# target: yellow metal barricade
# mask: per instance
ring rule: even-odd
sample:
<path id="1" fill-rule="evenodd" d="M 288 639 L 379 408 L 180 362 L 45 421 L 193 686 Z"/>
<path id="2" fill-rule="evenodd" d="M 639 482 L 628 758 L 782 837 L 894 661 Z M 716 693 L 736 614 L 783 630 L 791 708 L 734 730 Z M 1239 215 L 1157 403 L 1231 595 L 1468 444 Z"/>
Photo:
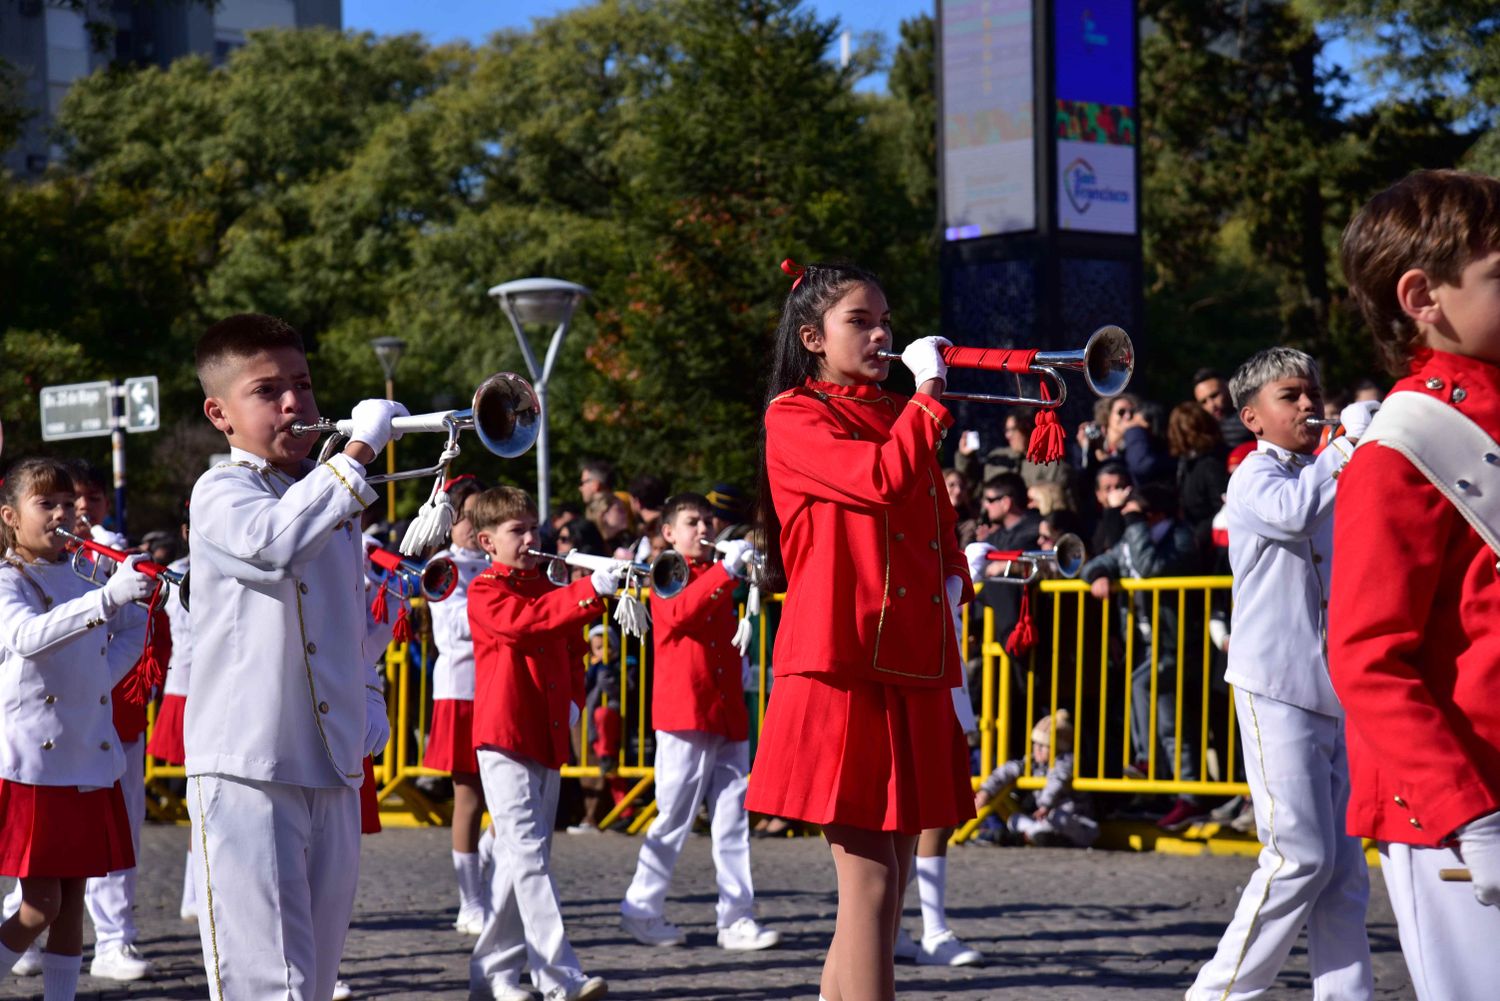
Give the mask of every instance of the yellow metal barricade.
<path id="1" fill-rule="evenodd" d="M 1007 655 L 991 607 L 966 606 L 963 631 L 966 660 L 975 654 L 968 624 L 974 611 L 982 615 L 978 646 L 979 732 L 977 783 L 1007 759 L 1030 756 L 1030 731 L 1037 721 L 1063 707 L 1071 712 L 1075 786 L 1082 792 L 1226 796 L 1249 793 L 1245 782 L 1237 781 L 1234 703 L 1209 637 L 1208 624 L 1216 604 L 1227 610 L 1230 577 L 1185 577 L 1117 581 L 1110 601 L 1096 600 L 1082 581 L 1043 581 L 1031 602 L 1038 621 L 1038 643 L 1019 663 Z M 394 810 L 422 824 L 447 823 L 451 807 L 429 800 L 414 780 L 445 774 L 422 766 L 432 708 L 430 679 L 433 653 L 426 614 L 414 614 L 417 636 L 410 644 L 391 643 L 386 656 L 387 701 L 392 739 L 374 765 L 380 800 L 389 818 Z M 619 663 L 619 686 L 611 703 L 622 708 L 623 728 L 618 764 L 608 777 L 624 781 L 605 824 L 629 816 L 628 831 L 640 831 L 653 816 L 650 711 L 652 660 L 648 643 L 626 636 L 607 656 Z M 764 600 L 751 647 L 752 684 L 748 692 L 752 745 L 757 740 L 774 682 L 771 667 L 775 626 L 783 594 Z M 147 759 L 152 816 L 170 820 L 185 816 L 167 780 L 181 777 L 184 770 Z M 1161 664 L 1168 653 L 1176 667 L 1171 678 L 1173 757 L 1167 761 L 1156 738 Z M 569 778 L 601 777 L 599 762 L 593 758 L 594 720 L 586 712 L 575 729 L 576 762 L 561 769 Z M 1140 667 L 1148 677 L 1147 746 L 1136 746 L 1131 735 L 1132 674 Z M 1163 603 L 1178 620 L 1172 649 L 1160 650 Z M 1039 789 L 1045 784 L 1045 769 L 1034 766 L 1016 783 L 1020 789 Z M 1190 741 L 1199 767 L 1197 777 L 1183 776 L 1183 742 Z M 1150 640 L 1143 643 L 1137 596 L 1144 596 Z M 976 825 L 970 824 L 955 836 L 962 841 Z"/>

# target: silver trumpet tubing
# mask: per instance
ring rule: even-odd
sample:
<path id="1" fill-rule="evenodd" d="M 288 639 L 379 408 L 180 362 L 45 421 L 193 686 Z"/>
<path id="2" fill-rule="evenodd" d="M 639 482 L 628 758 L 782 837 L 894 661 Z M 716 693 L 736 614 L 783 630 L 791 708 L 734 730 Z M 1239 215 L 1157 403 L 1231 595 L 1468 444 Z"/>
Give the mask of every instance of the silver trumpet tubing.
<path id="1" fill-rule="evenodd" d="M 1304 423 L 1313 427 L 1339 427 L 1342 423 L 1340 418 L 1321 418 L 1311 417 L 1306 419 Z"/>
<path id="2" fill-rule="evenodd" d="M 942 398 L 947 399 L 1049 409 L 1056 409 L 1065 402 L 1067 389 L 1058 369 L 1070 369 L 1081 373 L 1088 388 L 1099 397 L 1115 396 L 1124 391 L 1132 377 L 1135 360 L 1133 344 L 1127 332 L 1118 326 L 1108 325 L 1095 330 L 1083 348 L 1066 351 L 1037 351 L 1025 371 L 1051 383 L 1050 400 L 1039 396 L 983 394 L 944 390 Z M 943 356 L 951 368 L 972 368 L 994 371 L 1008 371 L 1002 365 L 1007 356 L 1021 353 L 1002 349 L 974 349 L 955 346 L 943 350 Z M 900 360 L 900 353 L 883 351 L 878 356 L 888 360 Z"/>
<path id="3" fill-rule="evenodd" d="M 476 389 L 470 408 L 399 417 L 392 419 L 392 430 L 402 434 L 432 432 L 447 433 L 450 447 L 456 445 L 460 431 L 472 430 L 487 450 L 504 458 L 516 458 L 532 448 L 540 430 L 540 404 L 533 388 L 527 381 L 514 373 L 498 372 L 483 380 Z M 296 422 L 291 425 L 293 435 L 332 433 L 332 437 L 324 444 L 319 460 L 324 461 L 341 448 L 353 430 L 353 421 L 321 419 L 315 422 Z M 434 475 L 445 467 L 441 461 L 435 466 L 366 477 L 366 483 L 379 483 Z"/>
<path id="4" fill-rule="evenodd" d="M 689 583 L 690 575 L 686 559 L 675 550 L 666 550 L 650 563 L 617 559 L 574 551 L 560 555 L 529 549 L 529 555 L 548 561 L 547 578 L 560 587 L 569 582 L 568 567 L 576 567 L 587 570 L 624 568 L 633 586 L 649 585 L 654 594 L 664 598 L 673 598 Z"/>
<path id="5" fill-rule="evenodd" d="M 984 582 L 1012 583 L 1022 585 L 1033 583 L 1040 578 L 1044 564 L 1055 568 L 1059 576 L 1070 579 L 1077 577 L 1085 561 L 1086 551 L 1082 540 L 1075 534 L 1065 533 L 1056 540 L 1055 550 L 998 551 L 987 553 L 987 559 L 993 562 L 1007 562 L 1020 564 L 1024 568 L 1029 568 L 1028 576 L 1021 578 L 1004 576 L 996 578 L 985 577 Z"/>
<path id="6" fill-rule="evenodd" d="M 428 601 L 439 602 L 449 597 L 455 590 L 459 581 L 459 571 L 456 564 L 452 559 L 442 556 L 433 557 L 422 566 L 381 548 L 375 547 L 367 549 L 367 555 L 370 561 L 401 581 L 404 592 L 410 594 L 421 593 Z"/>
<path id="7" fill-rule="evenodd" d="M 70 567 L 77 576 L 92 583 L 102 585 L 119 565 L 135 554 L 115 549 L 59 527 L 54 530 L 55 534 L 74 543 L 69 562 Z M 183 608 L 189 608 L 189 572 L 176 572 L 149 559 L 137 562 L 136 570 L 177 588 Z"/>

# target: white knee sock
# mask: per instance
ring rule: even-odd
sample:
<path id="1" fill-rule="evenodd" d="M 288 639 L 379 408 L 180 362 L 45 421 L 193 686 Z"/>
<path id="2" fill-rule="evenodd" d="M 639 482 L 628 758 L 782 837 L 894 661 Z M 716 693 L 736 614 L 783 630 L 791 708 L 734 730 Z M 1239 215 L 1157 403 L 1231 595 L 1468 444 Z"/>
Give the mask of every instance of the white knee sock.
<path id="1" fill-rule="evenodd" d="M 43 952 L 43 971 L 44 1001 L 74 1001 L 81 967 L 81 956 L 69 956 Z"/>
<path id="2" fill-rule="evenodd" d="M 194 879 L 194 855 L 189 851 L 186 855 L 180 910 L 181 916 L 197 915 L 197 903 Z"/>
<path id="3" fill-rule="evenodd" d="M 946 868 L 947 860 L 945 856 L 923 857 L 918 856 L 915 865 L 924 930 L 924 938 L 930 938 L 947 931 L 945 906 Z"/>
<path id="4" fill-rule="evenodd" d="M 458 883 L 461 912 L 470 912 L 483 907 L 483 892 L 480 857 L 477 852 L 467 853 L 452 851 L 452 857 Z"/>
<path id="5" fill-rule="evenodd" d="M 10 977 L 11 969 L 24 953 L 10 950 L 4 944 L 0 942 L 0 982 L 4 981 Z"/>

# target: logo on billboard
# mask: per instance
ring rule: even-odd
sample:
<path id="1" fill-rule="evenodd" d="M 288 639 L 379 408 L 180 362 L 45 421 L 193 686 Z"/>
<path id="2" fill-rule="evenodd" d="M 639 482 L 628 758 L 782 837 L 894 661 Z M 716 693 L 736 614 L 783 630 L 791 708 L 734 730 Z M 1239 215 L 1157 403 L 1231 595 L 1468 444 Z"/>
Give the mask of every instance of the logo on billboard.
<path id="1" fill-rule="evenodd" d="M 1075 211 L 1081 215 L 1086 213 L 1094 202 L 1127 203 L 1131 194 L 1124 190 L 1105 186 L 1100 180 L 1093 166 L 1081 156 L 1071 161 L 1063 170 L 1063 185 L 1066 195 Z"/>
<path id="2" fill-rule="evenodd" d="M 1093 49 L 1109 47 L 1109 38 L 1107 34 L 1101 32 L 1091 10 L 1086 7 L 1082 12 L 1080 19 L 1081 23 L 1082 40 L 1086 49 Z"/>

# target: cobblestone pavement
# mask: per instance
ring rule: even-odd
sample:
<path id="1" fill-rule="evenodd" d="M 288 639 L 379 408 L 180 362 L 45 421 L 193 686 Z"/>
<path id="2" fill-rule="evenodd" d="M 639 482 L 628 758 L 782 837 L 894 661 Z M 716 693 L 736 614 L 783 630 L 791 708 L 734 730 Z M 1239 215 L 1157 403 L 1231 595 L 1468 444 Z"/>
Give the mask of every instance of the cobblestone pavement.
<path id="1" fill-rule="evenodd" d="M 898 969 L 898 992 L 903 999 L 1180 999 L 1196 966 L 1209 956 L 1254 862 L 1247 858 L 976 847 L 954 849 L 949 870 L 948 914 L 956 931 L 988 957 L 981 968 L 956 969 L 904 966 Z M 712 869 L 707 838 L 691 838 L 679 867 L 667 916 L 689 932 L 687 948 L 654 950 L 636 945 L 617 928 L 617 903 L 629 880 L 639 840 L 619 835 L 557 836 L 554 861 L 571 937 L 587 972 L 608 978 L 611 999 L 813 999 L 835 909 L 833 868 L 821 839 L 755 841 L 753 859 L 761 917 L 783 933 L 783 947 L 756 954 L 728 954 L 715 946 Z M 359 999 L 466 999 L 469 940 L 450 929 L 456 900 L 447 829 L 393 830 L 364 839 L 359 898 L 342 970 Z M 160 969 L 156 980 L 123 986 L 82 977 L 79 998 L 204 999 L 207 995 L 195 925 L 181 923 L 177 913 L 187 829 L 151 825 L 145 832 L 138 904 L 142 950 Z M 1378 873 L 1373 875 L 1370 932 L 1375 958 L 1376 996 L 1384 1001 L 1413 997 L 1400 955 L 1391 911 Z M 1270 999 L 1310 998 L 1305 952 L 1298 948 Z M 40 996 L 40 978 L 0 980 L 2 998 Z M 908 927 L 920 930 L 914 900 L 908 910 Z"/>

